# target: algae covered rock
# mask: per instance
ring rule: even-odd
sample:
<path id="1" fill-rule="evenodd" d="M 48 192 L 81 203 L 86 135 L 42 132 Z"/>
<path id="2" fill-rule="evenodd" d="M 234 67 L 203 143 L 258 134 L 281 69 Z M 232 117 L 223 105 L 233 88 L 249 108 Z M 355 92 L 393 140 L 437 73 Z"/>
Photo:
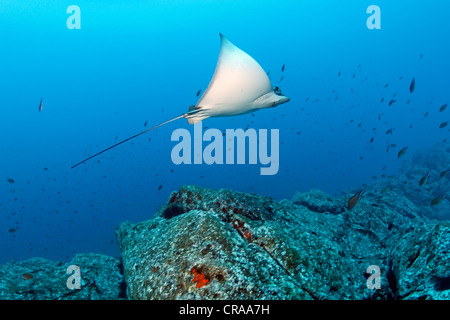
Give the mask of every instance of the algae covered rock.
<path id="1" fill-rule="evenodd" d="M 172 195 L 167 205 L 162 208 L 154 218 L 149 221 L 136 224 L 124 223 L 117 228 L 116 232 L 123 259 L 129 298 L 137 299 L 274 299 L 309 298 L 308 293 L 299 286 L 280 262 L 270 256 L 277 245 L 273 243 L 264 243 L 265 238 L 259 236 L 265 221 L 270 220 L 276 210 L 272 199 L 223 190 L 216 191 L 195 187 L 185 187 Z M 174 210 L 180 214 L 173 215 Z"/>
<path id="2" fill-rule="evenodd" d="M 324 192 L 317 189 L 313 189 L 308 192 L 303 193 L 297 192 L 293 195 L 292 202 L 295 204 L 301 205 L 307 207 L 309 210 L 321 213 L 329 213 L 338 214 L 343 212 L 344 210 L 345 203 L 333 198 Z"/>
<path id="3" fill-rule="evenodd" d="M 395 250 L 392 264 L 395 269 L 396 283 L 398 290 L 397 294 L 400 298 L 407 299 L 423 299 L 446 300 L 450 299 L 450 223 L 446 222 L 440 222 L 435 225 L 426 225 L 417 227 L 405 235 Z"/>
<path id="4" fill-rule="evenodd" d="M 428 223 L 415 212 L 416 206 L 404 197 L 392 205 L 390 201 L 370 192 L 350 211 L 343 208 L 348 196 L 336 199 L 314 190 L 306 194 L 295 194 L 293 201 L 283 200 L 278 202 L 266 197 L 227 190 L 212 190 L 195 186 L 186 186 L 171 195 L 167 203 L 148 221 L 133 224 L 126 222 L 117 227 L 116 234 L 122 255 L 127 292 L 130 299 L 398 299 L 418 297 L 437 299 L 448 296 L 448 274 L 444 271 L 448 264 L 445 260 L 449 239 L 446 227 Z M 413 249 L 418 246 L 422 248 L 416 260 L 425 263 L 418 269 L 405 268 L 404 258 L 418 253 Z M 368 286 L 369 276 L 367 269 L 374 266 L 379 269 L 380 285 L 375 289 Z M 427 277 L 426 285 L 413 277 Z M 429 268 L 442 271 L 426 273 Z"/>
<path id="5" fill-rule="evenodd" d="M 124 288 L 123 277 L 120 272 L 120 260 L 100 254 L 87 253 L 76 255 L 70 263 L 57 262 L 48 260 L 43 258 L 32 258 L 24 261 L 16 262 L 10 262 L 0 266 L 0 299 L 31 300 L 66 300 L 79 299 L 87 300 L 118 299 L 126 297 L 124 293 Z M 67 273 L 69 266 L 75 266 L 79 267 L 79 283 L 75 280 L 71 281 L 76 274 L 74 273 Z M 80 285 L 77 289 L 77 283 Z M 69 281 L 72 285 L 68 285 Z"/>

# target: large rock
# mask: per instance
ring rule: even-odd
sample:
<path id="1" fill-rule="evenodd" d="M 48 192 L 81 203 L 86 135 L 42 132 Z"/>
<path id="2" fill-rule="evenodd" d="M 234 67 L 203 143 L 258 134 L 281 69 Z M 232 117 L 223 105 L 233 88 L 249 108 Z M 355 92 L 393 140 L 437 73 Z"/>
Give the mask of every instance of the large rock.
<path id="1" fill-rule="evenodd" d="M 134 224 L 125 221 L 115 231 L 121 251 L 128 296 L 132 299 L 412 299 L 420 298 L 437 299 L 448 297 L 448 251 L 450 238 L 447 224 L 432 224 L 417 214 L 417 207 L 406 198 L 393 195 L 383 196 L 369 191 L 351 212 L 343 208 L 351 194 L 335 199 L 317 190 L 304 194 L 296 194 L 292 202 L 285 200 L 278 202 L 266 197 L 224 190 L 211 190 L 195 186 L 186 186 L 175 192 L 151 220 Z M 366 269 L 372 265 L 379 266 L 381 273 L 380 290 L 368 289 Z M 319 199 L 322 203 L 314 206 Z"/>

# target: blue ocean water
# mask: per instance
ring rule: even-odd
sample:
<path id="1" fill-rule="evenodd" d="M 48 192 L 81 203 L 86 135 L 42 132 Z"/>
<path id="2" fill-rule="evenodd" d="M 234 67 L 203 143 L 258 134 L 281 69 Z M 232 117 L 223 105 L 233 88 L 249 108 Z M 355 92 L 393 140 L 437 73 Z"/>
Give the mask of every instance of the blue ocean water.
<path id="1" fill-rule="evenodd" d="M 2 0 L 0 4 L 0 151 L 0 248 L 0 263 L 37 256 L 63 261 L 80 252 L 95 252 L 118 256 L 113 229 L 121 222 L 147 220 L 181 185 L 194 184 L 212 188 L 225 188 L 270 196 L 276 199 L 290 199 L 294 192 L 317 188 L 338 196 L 372 182 L 374 176 L 397 174 L 402 162 L 416 152 L 425 152 L 437 143 L 449 138 L 449 128 L 439 128 L 439 124 L 450 119 L 450 110 L 438 112 L 439 107 L 449 101 L 450 65 L 448 58 L 450 29 L 448 1 L 344 1 L 237 1 L 177 0 L 143 1 L 22 1 Z M 260 165 L 173 165 L 170 152 L 175 144 L 170 139 L 173 130 L 179 128 L 194 129 L 182 119 L 143 135 L 73 169 L 72 165 L 97 152 L 144 129 L 180 115 L 198 101 L 197 90 L 205 90 L 214 72 L 220 47 L 219 32 L 227 36 L 233 43 L 256 59 L 291 101 L 275 108 L 235 117 L 206 119 L 202 126 L 222 129 L 233 128 L 280 129 L 280 170 L 275 176 L 260 176 Z M 381 8 L 381 30 L 367 28 L 367 7 L 374 4 Z M 80 7 L 80 29 L 68 29 L 69 5 Z M 408 145 L 408 153 L 401 159 L 397 159 L 398 149 Z M 397 144 L 395 151 L 386 152 L 387 144 Z M 414 92 L 409 91 L 413 77 L 416 84 Z M 39 113 L 39 103 L 42 98 L 43 108 Z M 392 135 L 384 134 L 391 128 Z"/>

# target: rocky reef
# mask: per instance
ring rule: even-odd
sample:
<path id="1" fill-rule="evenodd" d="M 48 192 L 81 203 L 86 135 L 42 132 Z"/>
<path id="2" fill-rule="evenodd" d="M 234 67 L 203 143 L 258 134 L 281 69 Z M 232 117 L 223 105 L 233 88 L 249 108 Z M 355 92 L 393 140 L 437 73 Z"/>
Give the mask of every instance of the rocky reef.
<path id="1" fill-rule="evenodd" d="M 401 175 L 384 179 L 365 187 L 365 194 L 350 211 L 346 206 L 357 190 L 350 191 L 339 197 L 333 197 L 319 190 L 295 194 L 291 200 L 276 201 L 268 197 L 227 190 L 213 190 L 197 186 L 185 186 L 172 193 L 167 202 L 150 220 L 137 223 L 123 222 L 115 231 L 121 254 L 121 260 L 97 254 L 79 254 L 68 264 L 37 258 L 0 266 L 0 299 L 276 299 L 301 300 L 340 299 L 408 299 L 449 300 L 450 295 L 450 201 L 445 198 L 437 205 L 431 206 L 432 199 L 450 189 L 450 175 L 441 176 L 450 162 L 450 150 L 441 148 L 434 152 L 414 158 L 406 162 Z M 81 289 L 76 290 L 66 287 L 68 265 L 78 265 L 82 271 Z M 429 179 L 424 183 L 418 183 L 429 171 Z"/>
<path id="2" fill-rule="evenodd" d="M 285 200 L 278 202 L 266 197 L 227 190 L 211 190 L 195 186 L 186 186 L 173 193 L 168 201 L 151 220 L 135 224 L 124 222 L 115 230 L 121 250 L 129 299 L 448 299 L 450 294 L 449 252 L 450 248 L 450 222 L 429 222 L 417 214 L 417 207 L 406 198 L 396 199 L 394 207 L 390 198 L 365 196 L 352 211 L 346 210 L 345 204 L 350 195 L 335 199 L 318 190 L 295 194 L 292 201 Z M 369 289 L 367 268 L 374 265 L 380 268 L 380 289 Z"/>

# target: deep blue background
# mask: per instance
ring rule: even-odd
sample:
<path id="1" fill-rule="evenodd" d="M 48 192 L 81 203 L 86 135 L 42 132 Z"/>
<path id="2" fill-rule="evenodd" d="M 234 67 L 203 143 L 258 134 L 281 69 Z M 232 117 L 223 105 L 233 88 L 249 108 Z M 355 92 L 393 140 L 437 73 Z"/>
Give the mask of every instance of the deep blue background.
<path id="1" fill-rule="evenodd" d="M 439 107 L 449 101 L 450 1 L 440 1 L 307 1 L 232 0 L 224 1 L 30 1 L 1 0 L 0 8 L 0 263 L 37 256 L 65 260 L 80 252 L 97 252 L 117 256 L 119 252 L 114 237 L 114 227 L 126 219 L 135 222 L 148 219 L 167 199 L 171 192 L 188 183 L 213 188 L 225 188 L 290 199 L 294 192 L 318 188 L 335 196 L 372 182 L 373 176 L 396 174 L 403 160 L 397 160 L 397 151 L 404 146 L 409 146 L 406 158 L 450 137 L 448 128 L 439 129 L 439 124 L 449 119 L 449 110 L 438 112 Z M 259 176 L 260 165 L 196 165 L 174 166 L 170 159 L 172 131 L 177 128 L 194 129 L 183 119 L 140 137 L 72 170 L 71 165 L 119 140 L 144 130 L 144 121 L 152 126 L 181 114 L 197 101 L 196 92 L 206 88 L 213 74 L 220 46 L 219 31 L 257 60 L 292 101 L 276 108 L 232 118 L 206 119 L 203 125 L 220 129 L 246 127 L 280 129 L 280 172 L 274 176 Z M 381 30 L 368 30 L 366 8 L 373 3 L 381 7 Z M 81 10 L 81 30 L 69 30 L 66 25 L 68 5 L 77 4 Z M 415 93 L 408 92 L 412 77 L 416 79 Z M 387 154 L 386 146 L 391 143 L 398 145 Z M 43 112 L 37 112 L 41 97 L 44 102 Z M 395 94 L 396 103 L 387 106 Z M 384 133 L 394 127 L 392 136 Z"/>

